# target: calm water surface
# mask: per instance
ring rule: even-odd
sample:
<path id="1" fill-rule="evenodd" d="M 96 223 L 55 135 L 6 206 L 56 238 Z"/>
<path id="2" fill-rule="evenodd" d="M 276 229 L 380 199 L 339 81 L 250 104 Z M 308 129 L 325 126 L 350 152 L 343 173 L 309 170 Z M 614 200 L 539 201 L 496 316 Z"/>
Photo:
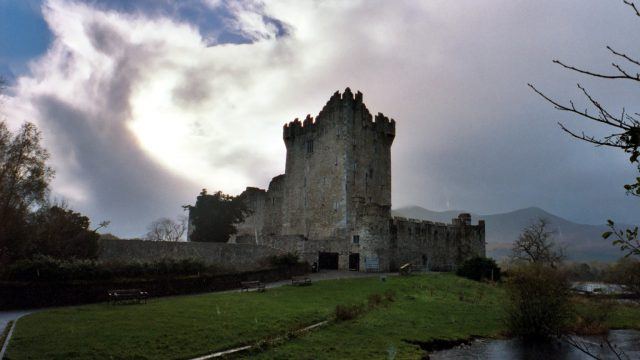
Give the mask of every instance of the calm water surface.
<path id="1" fill-rule="evenodd" d="M 516 339 L 506 340 L 481 340 L 449 350 L 440 351 L 431 353 L 430 359 L 435 360 L 464 359 L 490 359 L 494 360 L 513 359 L 573 360 L 592 359 L 592 358 L 564 342 L 555 341 L 533 344 Z M 624 352 L 623 359 L 640 359 L 640 331 L 630 330 L 614 330 L 609 333 L 609 341 Z M 581 342 L 588 345 L 592 353 L 602 359 L 618 359 L 608 348 L 606 344 L 601 348 L 602 338 L 598 337 L 583 337 Z"/>

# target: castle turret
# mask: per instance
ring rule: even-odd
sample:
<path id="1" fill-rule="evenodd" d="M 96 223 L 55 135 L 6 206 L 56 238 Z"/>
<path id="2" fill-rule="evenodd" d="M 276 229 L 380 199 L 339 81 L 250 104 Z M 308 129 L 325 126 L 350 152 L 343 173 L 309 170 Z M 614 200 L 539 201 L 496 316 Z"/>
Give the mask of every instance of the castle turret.
<path id="1" fill-rule="evenodd" d="M 354 253 L 363 255 L 357 262 L 357 266 L 364 265 L 365 257 L 372 259 L 384 266 L 388 254 L 383 254 L 388 237 L 388 227 L 379 228 L 379 224 L 387 224 L 390 217 L 391 197 L 391 163 L 390 150 L 395 134 L 395 121 L 379 113 L 374 118 L 364 104 L 362 92 L 354 93 L 347 87 L 343 93 L 335 92 L 314 119 L 309 115 L 302 121 L 296 119 L 283 126 L 283 138 L 287 149 L 286 168 L 286 191 L 283 209 L 283 234 L 302 234 L 310 239 L 319 239 L 341 244 L 339 249 L 333 248 L 329 250 L 345 254 L 339 260 L 341 268 L 348 267 L 349 253 L 354 266 Z"/>

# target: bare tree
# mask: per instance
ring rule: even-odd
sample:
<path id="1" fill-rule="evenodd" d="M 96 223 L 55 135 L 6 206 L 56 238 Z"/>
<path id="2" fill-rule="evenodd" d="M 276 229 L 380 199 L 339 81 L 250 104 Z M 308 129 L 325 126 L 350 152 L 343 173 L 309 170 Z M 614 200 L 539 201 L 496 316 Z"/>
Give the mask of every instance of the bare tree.
<path id="1" fill-rule="evenodd" d="M 98 231 L 98 230 L 107 228 L 110 225 L 111 221 L 107 220 L 103 220 L 105 221 L 100 222 L 98 226 L 94 229 L 91 231 L 96 232 Z"/>
<path id="2" fill-rule="evenodd" d="M 601 336 L 601 338 L 599 342 L 594 343 L 590 341 L 586 341 L 577 335 L 560 335 L 560 339 L 592 359 L 599 360 L 605 359 L 602 353 L 608 353 L 616 357 L 614 359 L 625 360 L 630 359 L 622 349 L 620 349 L 608 339 L 606 335 Z"/>
<path id="3" fill-rule="evenodd" d="M 512 259 L 515 261 L 523 261 L 536 264 L 547 265 L 554 267 L 564 260 L 565 257 L 563 249 L 557 245 L 553 239 L 555 232 L 548 230 L 549 221 L 540 217 L 537 221 L 526 227 L 515 242 L 512 251 Z"/>
<path id="4" fill-rule="evenodd" d="M 558 110 L 576 115 L 583 119 L 601 124 L 611 131 L 609 135 L 602 137 L 597 137 L 570 129 L 560 122 L 558 123 L 561 129 L 575 138 L 595 145 L 620 149 L 629 155 L 629 160 L 638 170 L 638 175 L 633 183 L 624 186 L 628 194 L 634 196 L 640 196 L 640 112 L 630 112 L 623 108 L 615 112 L 608 109 L 589 92 L 586 88 L 579 84 L 577 86 L 591 108 L 581 109 L 577 108 L 573 101 L 564 102 L 553 98 L 538 90 L 533 84 L 528 84 L 537 94 L 550 103 Z M 605 72 L 590 70 L 569 64 L 557 59 L 552 62 L 568 70 L 590 77 L 606 80 L 622 80 L 640 83 L 640 58 L 608 46 L 606 48 L 613 58 L 611 65 L 613 71 Z M 615 234 L 614 245 L 618 246 L 629 255 L 635 255 L 640 256 L 640 240 L 638 236 L 638 228 L 626 230 L 617 230 L 613 221 L 609 220 L 608 224 L 611 229 L 603 234 L 604 239 Z M 624 5 L 628 6 L 634 16 L 640 18 L 639 6 L 632 0 L 623 0 Z"/>
<path id="5" fill-rule="evenodd" d="M 187 229 L 187 220 L 185 216 L 180 216 L 177 221 L 169 218 L 161 218 L 154 221 L 148 226 L 148 232 L 145 237 L 147 240 L 158 241 L 171 241 L 175 242 L 183 240 L 183 237 Z"/>

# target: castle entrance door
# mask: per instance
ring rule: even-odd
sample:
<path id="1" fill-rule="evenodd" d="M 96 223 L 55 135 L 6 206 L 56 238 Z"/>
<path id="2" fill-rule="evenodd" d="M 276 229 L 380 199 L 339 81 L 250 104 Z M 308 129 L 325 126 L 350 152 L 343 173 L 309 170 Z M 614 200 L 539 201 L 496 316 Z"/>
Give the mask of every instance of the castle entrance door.
<path id="1" fill-rule="evenodd" d="M 354 271 L 359 271 L 359 253 L 353 253 L 349 255 L 349 270 Z"/>
<path id="2" fill-rule="evenodd" d="M 339 257 L 338 253 L 323 252 L 319 252 L 319 269 L 327 269 L 338 270 Z"/>

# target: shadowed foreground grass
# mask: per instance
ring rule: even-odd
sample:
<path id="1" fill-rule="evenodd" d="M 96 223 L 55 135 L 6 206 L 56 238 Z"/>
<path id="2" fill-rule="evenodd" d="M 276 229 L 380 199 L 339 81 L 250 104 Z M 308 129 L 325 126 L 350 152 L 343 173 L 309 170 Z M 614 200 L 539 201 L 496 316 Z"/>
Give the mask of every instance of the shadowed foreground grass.
<path id="1" fill-rule="evenodd" d="M 276 359 L 422 359 L 426 353 L 420 347 L 420 343 L 426 343 L 432 340 L 459 340 L 474 337 L 501 337 L 508 334 L 504 319 L 506 315 L 504 307 L 504 289 L 486 284 L 475 283 L 446 275 L 415 284 L 409 295 L 401 296 L 388 308 L 376 309 L 353 321 L 333 323 L 321 330 L 299 337 L 250 353 L 242 354 L 242 358 Z M 640 306 L 609 303 L 608 311 L 609 315 L 603 326 L 612 329 L 640 329 Z M 590 300 L 574 298 L 577 315 L 598 312 L 601 306 Z M 435 287 L 439 290 L 433 292 L 423 290 Z"/>
<path id="2" fill-rule="evenodd" d="M 191 296 L 152 300 L 146 305 L 131 305 L 113 306 L 106 304 L 89 305 L 39 312 L 19 320 L 6 356 L 10 359 L 183 359 L 283 335 L 290 331 L 329 318 L 337 304 L 365 304 L 370 294 L 394 291 L 396 300 L 370 310 L 355 320 L 333 323 L 306 335 L 246 356 L 268 358 L 319 358 L 328 359 L 359 358 L 419 358 L 424 354 L 417 343 L 437 339 L 459 339 L 474 336 L 498 336 L 504 332 L 503 290 L 499 287 L 470 281 L 448 274 L 430 274 L 410 277 L 388 277 L 385 283 L 376 278 L 323 281 L 308 287 L 285 287 L 268 290 L 264 293 L 232 293 Z M 640 309 L 631 310 L 624 308 L 621 316 L 613 317 L 612 327 L 640 327 Z"/>

